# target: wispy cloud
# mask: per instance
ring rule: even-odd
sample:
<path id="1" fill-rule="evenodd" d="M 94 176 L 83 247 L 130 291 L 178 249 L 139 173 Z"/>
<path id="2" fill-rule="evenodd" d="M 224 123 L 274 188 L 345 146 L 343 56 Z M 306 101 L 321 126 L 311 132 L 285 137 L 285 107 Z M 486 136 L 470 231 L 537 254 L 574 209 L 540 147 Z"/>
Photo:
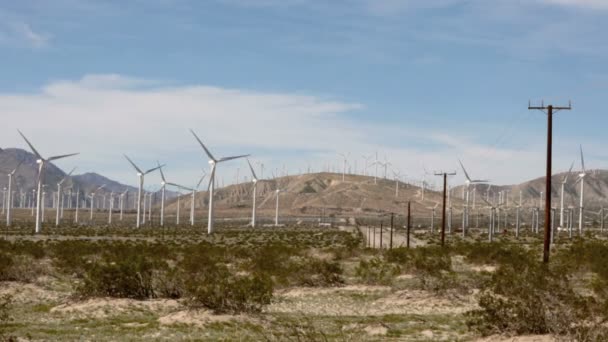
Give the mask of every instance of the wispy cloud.
<path id="1" fill-rule="evenodd" d="M 2 42 L 18 46 L 25 46 L 33 48 L 39 48 L 46 47 L 50 43 L 51 35 L 47 33 L 40 32 L 33 29 L 31 25 L 25 22 L 9 20 L 0 25 L 0 43 Z"/>
<path id="2" fill-rule="evenodd" d="M 488 146 L 458 134 L 422 129 L 413 125 L 373 124 L 356 120 L 351 113 L 364 109 L 364 105 L 325 97 L 288 93 L 274 93 L 200 85 L 168 86 L 161 83 L 115 75 L 88 75 L 79 80 L 51 82 L 35 94 L 0 94 L 0 112 L 11 113 L 11 124 L 0 127 L 3 146 L 25 147 L 15 129 L 20 128 L 28 134 L 43 154 L 81 152 L 78 163 L 81 170 L 93 170 L 130 183 L 133 177 L 120 154 L 128 153 L 144 164 L 153 164 L 157 158 L 168 164 L 172 177 L 185 182 L 194 179 L 207 162 L 188 132 L 188 128 L 194 128 L 216 154 L 253 153 L 255 158 L 264 160 L 269 168 L 286 164 L 292 172 L 311 164 L 317 168 L 328 162 L 338 162 L 337 152 L 352 152 L 354 156 L 380 151 L 381 158 L 386 154 L 393 164 L 411 178 L 421 177 L 421 167 L 454 169 L 457 155 L 467 161 L 472 170 L 492 174 L 494 180 L 506 182 L 523 179 L 536 175 L 535 166 L 542 170 L 542 158 L 537 158 L 542 149 L 528 148 L 526 152 Z M 503 167 L 507 161 L 529 167 L 515 173 Z M 387 137 L 399 137 L 400 144 L 379 143 L 378 137 L 385 137 L 379 141 L 387 141 Z M 222 170 L 228 171 L 237 165 L 223 165 Z M 432 151 L 423 146 L 433 145 Z"/>
<path id="3" fill-rule="evenodd" d="M 602 0 L 539 0 L 547 4 L 568 6 L 575 7 L 593 9 L 597 9 L 608 10 L 608 1 Z"/>

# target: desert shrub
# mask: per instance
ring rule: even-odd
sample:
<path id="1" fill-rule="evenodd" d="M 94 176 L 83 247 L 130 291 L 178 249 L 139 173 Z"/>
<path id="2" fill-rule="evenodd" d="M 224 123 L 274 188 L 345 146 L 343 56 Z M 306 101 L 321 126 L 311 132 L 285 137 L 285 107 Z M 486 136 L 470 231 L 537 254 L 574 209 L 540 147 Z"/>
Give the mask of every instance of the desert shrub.
<path id="1" fill-rule="evenodd" d="M 520 246 L 503 242 L 488 243 L 484 241 L 476 241 L 478 242 L 471 243 L 459 242 L 454 248 L 455 252 L 464 256 L 467 262 L 474 264 L 492 264 L 515 263 L 525 262 L 530 256 L 524 248 Z"/>
<path id="2" fill-rule="evenodd" d="M 394 278 L 399 274 L 401 270 L 399 266 L 385 261 L 377 256 L 368 261 L 364 260 L 361 260 L 355 270 L 356 274 L 364 283 L 373 284 L 388 285 L 392 283 Z"/>
<path id="3" fill-rule="evenodd" d="M 294 270 L 292 277 L 296 278 L 295 281 L 296 285 L 311 286 L 334 286 L 343 284 L 344 280 L 342 276 L 343 270 L 339 262 L 316 259 L 311 259 L 298 266 L 299 270 Z"/>
<path id="4" fill-rule="evenodd" d="M 13 264 L 13 259 L 8 253 L 4 252 L 0 252 L 0 281 L 3 281 L 12 280 L 11 268 Z"/>
<path id="5" fill-rule="evenodd" d="M 17 341 L 16 337 L 8 335 L 6 330 L 6 326 L 12 319 L 10 313 L 12 302 L 12 296 L 8 294 L 4 294 L 6 295 L 0 296 L 0 341 Z"/>
<path id="6" fill-rule="evenodd" d="M 528 259 L 505 263 L 499 266 L 486 285 L 479 298 L 480 309 L 468 313 L 468 326 L 486 335 L 496 333 L 529 334 L 552 334 L 571 337 L 575 336 L 579 340 L 587 340 L 592 336 L 598 336 L 602 334 L 602 330 L 595 320 L 600 312 L 596 302 L 590 298 L 583 297 L 575 292 L 569 281 L 567 274 L 562 267 L 552 268 L 539 262 L 538 255 L 530 252 Z"/>
<path id="7" fill-rule="evenodd" d="M 187 293 L 189 306 L 196 308 L 203 307 L 218 313 L 260 312 L 264 305 L 268 305 L 272 297 L 273 286 L 272 281 L 268 276 L 258 274 L 250 275 L 236 275 L 230 271 L 225 265 L 210 265 L 192 275 L 185 282 L 185 293 Z"/>
<path id="8" fill-rule="evenodd" d="M 78 291 L 82 296 L 106 296 L 122 298 L 144 299 L 156 297 L 153 281 L 156 270 L 168 267 L 158 262 L 152 262 L 143 256 L 133 255 L 128 259 L 124 259 L 113 261 L 104 260 L 94 263 L 86 270 L 83 283 L 79 286 Z"/>

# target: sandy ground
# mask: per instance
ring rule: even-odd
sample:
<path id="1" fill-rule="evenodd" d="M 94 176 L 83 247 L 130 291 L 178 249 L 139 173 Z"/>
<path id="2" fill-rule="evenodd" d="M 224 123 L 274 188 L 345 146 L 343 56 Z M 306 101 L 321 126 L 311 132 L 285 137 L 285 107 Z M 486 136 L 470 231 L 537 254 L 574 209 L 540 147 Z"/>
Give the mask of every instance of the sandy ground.
<path id="1" fill-rule="evenodd" d="M 456 314 L 468 311 L 476 307 L 475 300 L 470 295 L 466 298 L 456 299 L 437 296 L 429 292 L 420 290 L 410 290 L 392 291 L 390 287 L 357 285 L 338 288 L 294 288 L 276 293 L 277 299 L 266 310 L 267 312 L 294 313 L 301 313 L 326 316 L 379 316 L 391 314 L 416 314 L 420 315 L 433 314 Z"/>

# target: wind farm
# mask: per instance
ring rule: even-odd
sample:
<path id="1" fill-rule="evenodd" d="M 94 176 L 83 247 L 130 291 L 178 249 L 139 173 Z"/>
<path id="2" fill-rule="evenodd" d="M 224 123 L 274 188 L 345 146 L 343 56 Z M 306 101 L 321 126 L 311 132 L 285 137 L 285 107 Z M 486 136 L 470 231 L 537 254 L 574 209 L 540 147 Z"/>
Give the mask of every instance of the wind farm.
<path id="1" fill-rule="evenodd" d="M 608 341 L 608 158 L 603 101 L 608 83 L 606 36 L 608 32 L 608 6 L 601 1 L 365 0 L 54 1 L 23 0 L 0 5 L 0 53 L 3 65 L 0 92 L 0 341 L 362 341 L 585 342 Z"/>

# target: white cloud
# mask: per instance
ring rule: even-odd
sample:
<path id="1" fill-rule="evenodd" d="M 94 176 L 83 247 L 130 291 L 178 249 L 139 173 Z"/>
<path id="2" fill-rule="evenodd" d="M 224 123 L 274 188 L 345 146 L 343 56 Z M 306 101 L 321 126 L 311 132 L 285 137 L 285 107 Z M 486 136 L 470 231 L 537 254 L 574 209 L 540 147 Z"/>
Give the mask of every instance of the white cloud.
<path id="1" fill-rule="evenodd" d="M 20 21 L 8 20 L 4 17 L 0 16 L 3 21 L 0 25 L 0 43 L 18 46 L 27 46 L 33 48 L 41 48 L 47 46 L 50 41 L 50 35 L 46 33 L 42 33 L 35 30 L 27 23 Z"/>
<path id="2" fill-rule="evenodd" d="M 21 128 L 44 156 L 81 151 L 77 158 L 62 161 L 59 165 L 68 168 L 77 164 L 82 172 L 91 170 L 133 184 L 133 172 L 121 154 L 127 153 L 145 168 L 154 164 L 157 159 L 167 164 L 167 172 L 176 181 L 188 184 L 198 177 L 201 167 L 207 166 L 204 154 L 187 129 L 193 128 L 217 157 L 252 152 L 255 160 L 263 160 L 269 169 L 286 165 L 292 173 L 310 163 L 317 169 L 328 162 L 338 165 L 337 152 L 350 152 L 363 164 L 360 155 L 378 150 L 381 158 L 386 154 L 394 165 L 410 177 L 421 178 L 423 164 L 428 169 L 456 169 L 456 157 L 461 157 L 478 177 L 488 176 L 500 182 L 522 180 L 542 173 L 542 146 L 528 147 L 524 152 L 506 148 L 489 147 L 457 134 L 423 130 L 413 125 L 375 124 L 360 122 L 349 116 L 351 112 L 365 109 L 361 104 L 301 94 L 263 92 L 198 85 L 168 86 L 159 83 L 116 75 L 88 75 L 77 81 L 56 81 L 45 86 L 39 93 L 0 94 L 0 113 L 10 113 L 10 123 L 0 126 L 1 146 L 27 147 L 15 130 Z M 235 162 L 221 166 L 221 176 L 230 180 L 236 167 L 245 167 Z M 504 166 L 511 163 L 528 166 L 514 171 Z M 378 143 L 398 136 L 401 144 Z M 424 144 L 433 146 L 433 150 L 424 148 Z"/>
<path id="3" fill-rule="evenodd" d="M 551 4 L 568 6 L 584 8 L 595 9 L 608 9 L 608 1 L 604 0 L 540 0 L 547 4 Z"/>

